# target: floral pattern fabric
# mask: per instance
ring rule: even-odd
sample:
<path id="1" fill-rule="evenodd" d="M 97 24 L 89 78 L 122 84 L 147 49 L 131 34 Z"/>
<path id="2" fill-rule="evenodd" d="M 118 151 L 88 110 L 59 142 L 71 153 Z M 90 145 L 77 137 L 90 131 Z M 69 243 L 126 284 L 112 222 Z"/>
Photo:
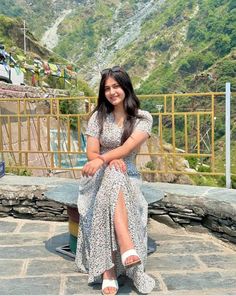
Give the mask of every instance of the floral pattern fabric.
<path id="1" fill-rule="evenodd" d="M 117 276 L 124 273 L 133 280 L 135 287 L 142 293 L 150 293 L 155 286 L 155 282 L 153 278 L 146 274 L 144 270 L 147 257 L 147 215 L 148 205 L 140 189 L 141 180 L 134 162 L 138 151 L 134 151 L 124 158 L 127 168 L 127 172 L 123 173 L 105 165 L 100 169 L 96 173 L 93 177 L 83 177 L 79 184 L 78 209 L 80 216 L 80 222 L 77 242 L 76 263 L 79 271 L 89 274 L 88 283 L 100 281 L 103 273 L 114 266 L 111 255 L 115 250 L 115 263 Z M 121 256 L 114 232 L 114 214 L 117 201 L 120 192 L 122 192 L 124 197 L 128 218 L 128 225 L 130 234 L 136 250 L 141 259 L 141 264 L 125 270 L 121 262 Z M 87 129 L 86 134 L 98 138 L 100 142 L 100 152 L 104 153 L 120 146 L 123 129 L 116 124 L 112 113 L 107 116 L 101 134 L 97 119 L 96 111 L 90 118 Z M 139 114 L 143 117 L 136 119 L 134 131 L 138 130 L 146 132 L 150 135 L 152 126 L 152 116 L 147 111 L 139 110 Z"/>

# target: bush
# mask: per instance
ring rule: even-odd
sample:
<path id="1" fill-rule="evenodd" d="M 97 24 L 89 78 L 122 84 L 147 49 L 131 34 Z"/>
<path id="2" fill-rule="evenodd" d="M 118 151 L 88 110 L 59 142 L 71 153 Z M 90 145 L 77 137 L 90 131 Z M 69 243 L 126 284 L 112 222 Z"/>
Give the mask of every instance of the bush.
<path id="1" fill-rule="evenodd" d="M 197 163 L 198 165 L 199 159 L 196 157 L 192 156 L 188 156 L 187 158 L 186 156 L 186 159 L 189 163 L 190 168 L 195 169 L 196 169 Z"/>
<path id="2" fill-rule="evenodd" d="M 221 176 L 218 181 L 219 186 L 221 187 L 225 187 L 226 185 L 226 178 L 225 176 Z M 232 189 L 236 189 L 236 176 L 231 176 L 231 185 Z"/>
<path id="3" fill-rule="evenodd" d="M 170 48 L 171 44 L 171 41 L 169 40 L 163 39 L 158 40 L 153 46 L 153 49 L 156 50 L 160 50 L 162 52 L 166 51 Z"/>
<path id="4" fill-rule="evenodd" d="M 145 168 L 148 168 L 153 171 L 156 170 L 156 164 L 154 162 L 150 161 L 148 162 L 147 162 L 145 166 L 147 167 Z"/>
<path id="5" fill-rule="evenodd" d="M 223 56 L 230 52 L 231 46 L 231 38 L 227 35 L 219 35 L 215 42 L 214 46 L 215 50 L 219 55 Z"/>

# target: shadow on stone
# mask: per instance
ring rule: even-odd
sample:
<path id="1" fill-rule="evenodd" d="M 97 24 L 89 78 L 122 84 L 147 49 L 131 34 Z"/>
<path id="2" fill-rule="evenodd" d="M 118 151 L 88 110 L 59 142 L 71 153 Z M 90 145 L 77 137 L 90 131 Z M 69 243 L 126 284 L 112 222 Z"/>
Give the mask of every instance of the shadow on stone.
<path id="1" fill-rule="evenodd" d="M 155 252 L 156 252 L 157 248 L 157 243 L 150 237 L 148 237 L 148 251 L 147 249 L 148 255 L 149 255 Z"/>
<path id="2" fill-rule="evenodd" d="M 63 234 L 56 235 L 52 237 L 46 241 L 45 242 L 45 247 L 48 251 L 61 257 L 69 261 L 74 261 L 74 259 L 64 254 L 58 252 L 56 249 L 57 248 L 68 244 L 69 240 L 69 233 L 67 232 L 65 233 L 61 233 Z"/>

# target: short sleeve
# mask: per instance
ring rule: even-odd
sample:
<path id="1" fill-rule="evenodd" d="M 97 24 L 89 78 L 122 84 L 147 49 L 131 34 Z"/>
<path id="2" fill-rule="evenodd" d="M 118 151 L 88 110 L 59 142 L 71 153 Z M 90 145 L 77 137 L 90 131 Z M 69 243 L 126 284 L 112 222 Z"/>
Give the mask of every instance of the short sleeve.
<path id="1" fill-rule="evenodd" d="M 147 132 L 149 135 L 150 137 L 153 123 L 153 119 L 151 114 L 148 111 L 140 110 L 139 115 L 143 118 L 138 118 L 135 124 L 134 128 L 134 132 L 136 131 L 140 131 Z"/>
<path id="2" fill-rule="evenodd" d="M 99 123 L 98 125 L 97 111 L 92 114 L 92 115 L 89 119 L 87 128 L 85 134 L 89 136 L 96 137 L 94 138 L 99 138 L 100 132 Z"/>

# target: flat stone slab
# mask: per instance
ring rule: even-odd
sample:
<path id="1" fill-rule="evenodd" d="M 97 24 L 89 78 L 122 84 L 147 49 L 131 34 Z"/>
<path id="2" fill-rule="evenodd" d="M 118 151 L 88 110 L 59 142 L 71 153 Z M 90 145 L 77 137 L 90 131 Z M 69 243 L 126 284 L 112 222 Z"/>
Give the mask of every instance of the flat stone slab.
<path id="1" fill-rule="evenodd" d="M 39 177 L 19 176 L 5 175 L 4 177 L 0 178 L 0 186 L 3 185 L 21 185 L 28 186 L 45 185 L 45 186 L 49 185 L 56 186 L 54 185 L 59 185 L 63 182 L 68 182 L 69 179 L 71 183 L 78 183 L 78 181 L 72 179 L 55 177 Z"/>
<path id="2" fill-rule="evenodd" d="M 48 252 L 44 245 L 37 246 L 39 245 L 34 246 L 30 245 L 31 246 L 22 246 L 2 247 L 1 245 L 0 250 L 0 259 L 21 259 L 34 258 L 41 257 L 39 258 L 46 257 L 54 257 L 57 255 L 51 252 Z"/>
<path id="3" fill-rule="evenodd" d="M 177 295 L 181 296 L 194 295 L 210 295 L 219 296 L 236 294 L 236 266 L 235 262 L 236 254 L 231 245 L 224 244 L 208 234 L 189 234 L 185 229 L 174 229 L 150 219 L 148 225 L 150 237 L 154 233 L 156 238 L 154 254 L 148 256 L 146 270 L 156 280 L 156 286 L 151 295 Z M 40 241 L 38 245 L 26 240 L 25 245 L 19 245 L 5 246 L 4 239 L 0 240 L 0 295 L 101 295 L 101 283 L 91 286 L 87 285 L 88 276 L 78 272 L 73 259 L 56 252 L 55 248 L 68 242 L 68 222 L 40 222 L 29 220 L 15 219 L 9 217 L 0 219 L 0 223 L 16 221 L 15 235 L 28 238 L 30 233 L 21 231 L 24 225 L 29 231 L 31 223 L 34 230 L 37 225 L 46 225 L 48 230 L 48 239 Z M 133 285 L 132 281 L 122 276 L 119 280 L 120 286 L 118 295 L 135 295 L 139 294 Z M 41 228 L 38 233 L 33 231 L 31 236 L 40 237 L 43 233 Z M 0 236 L 5 237 L 7 233 L 0 232 Z M 10 237 L 15 234 L 9 233 Z"/>
<path id="4" fill-rule="evenodd" d="M 0 233 L 9 233 L 14 231 L 17 225 L 17 223 L 15 222 L 1 221 L 0 226 Z"/>
<path id="5" fill-rule="evenodd" d="M 31 260 L 28 265 L 27 270 L 27 276 L 48 275 L 56 274 L 60 275 L 61 273 L 65 274 L 70 273 L 77 273 L 78 271 L 74 262 L 75 261 L 69 260 L 52 260 L 48 259 L 46 260 Z"/>
<path id="6" fill-rule="evenodd" d="M 0 284 L 0 291 L 1 295 L 57 295 L 59 294 L 60 284 L 60 277 L 32 277 L 30 278 L 19 278 L 5 279 L 1 279 Z"/>
<path id="7" fill-rule="evenodd" d="M 43 232 L 41 233 L 45 232 L 48 232 L 49 230 L 49 225 L 47 224 L 35 223 L 31 222 L 33 223 L 28 223 L 23 225 L 20 230 L 20 232 L 36 232 L 38 233 Z"/>
<path id="8" fill-rule="evenodd" d="M 185 241 L 183 242 L 190 241 L 201 240 L 201 238 L 194 236 L 196 237 L 189 235 L 190 236 L 186 236 L 168 235 L 161 235 L 157 233 L 151 232 L 149 232 L 149 236 L 154 240 L 158 242 L 163 241 Z"/>
<path id="9" fill-rule="evenodd" d="M 50 189 L 46 192 L 45 191 L 45 196 L 49 199 L 71 207 L 77 207 L 77 202 L 79 191 L 79 189 L 78 180 L 77 183 L 67 181 L 55 187 Z M 156 202 L 164 197 L 164 192 L 161 191 L 149 186 L 149 183 L 143 183 L 141 186 L 141 190 L 145 198 L 149 205 L 150 204 Z"/>
<path id="10" fill-rule="evenodd" d="M 12 233 L 14 234 L 7 233 L 9 234 L 4 234 L 0 236 L 0 245 L 4 246 L 5 245 L 40 245 L 44 243 L 42 242 L 48 239 L 48 235 L 46 234 L 39 234 L 35 236 L 36 235 L 30 234 L 24 234 L 24 236 L 21 236 L 23 235 L 16 233 L 18 234 Z"/>
<path id="11" fill-rule="evenodd" d="M 161 190 L 170 194 L 185 196 L 199 197 L 199 196 L 203 197 L 210 198 L 217 200 L 222 200 L 223 197 L 225 202 L 232 202 L 236 205 L 236 190 L 234 189 L 229 189 L 217 187 L 202 186 L 198 186 L 182 184 L 176 184 L 166 183 L 156 182 L 154 183 L 150 183 L 150 186 L 152 186 L 157 189 Z"/>
<path id="12" fill-rule="evenodd" d="M 10 263 L 8 259 L 4 259 L 0 261 L 0 277 L 5 276 L 10 276 L 8 275 L 15 276 L 19 276 L 20 273 L 23 267 L 24 262 L 22 261 L 24 260 L 11 260 Z M 0 289 L 0 293 L 1 295 L 1 291 Z M 1 283 L 1 279 L 0 281 Z"/>
<path id="13" fill-rule="evenodd" d="M 220 289 L 224 288 L 225 289 L 236 289 L 236 278 L 234 277 L 223 277 L 217 272 L 204 272 L 200 273 L 196 273 L 176 274 L 169 275 L 171 274 L 163 274 L 162 277 L 164 278 L 164 282 L 169 290 L 208 290 L 220 288 Z"/>
<path id="14" fill-rule="evenodd" d="M 226 270 L 229 269 L 236 268 L 236 254 L 222 255 L 217 255 L 213 254 L 215 255 L 203 255 L 199 256 L 199 257 L 204 264 L 205 264 L 210 268 L 215 267 L 213 268 L 218 268 L 223 270 L 226 269 Z"/>
<path id="15" fill-rule="evenodd" d="M 189 254 L 193 253 L 197 254 L 212 253 L 219 253 L 223 251 L 219 246 L 211 242 L 207 241 L 194 241 L 194 243 L 190 242 L 174 242 L 176 243 L 168 242 L 161 242 L 157 248 L 158 253 L 173 254 Z"/>
<path id="16" fill-rule="evenodd" d="M 79 187 L 78 180 L 68 179 L 69 178 L 46 177 L 38 177 L 16 176 L 10 176 L 6 175 L 0 179 L 0 185 L 11 185 L 38 186 L 43 185 L 48 187 L 47 193 L 45 191 L 45 196 L 49 199 L 71 207 L 77 207 L 77 200 L 79 191 Z M 164 192 L 160 190 L 148 185 L 151 183 L 145 182 L 141 186 L 141 190 L 143 193 L 145 198 L 149 204 L 156 202 L 164 197 Z"/>
<path id="17" fill-rule="evenodd" d="M 177 270 L 186 270 L 186 271 L 198 269 L 199 265 L 194 256 L 188 255 L 180 255 L 176 256 L 169 254 L 171 255 L 159 256 L 153 255 L 149 256 L 147 262 L 146 269 L 152 271 L 157 270 L 161 271 L 170 270 L 170 271 Z"/>

